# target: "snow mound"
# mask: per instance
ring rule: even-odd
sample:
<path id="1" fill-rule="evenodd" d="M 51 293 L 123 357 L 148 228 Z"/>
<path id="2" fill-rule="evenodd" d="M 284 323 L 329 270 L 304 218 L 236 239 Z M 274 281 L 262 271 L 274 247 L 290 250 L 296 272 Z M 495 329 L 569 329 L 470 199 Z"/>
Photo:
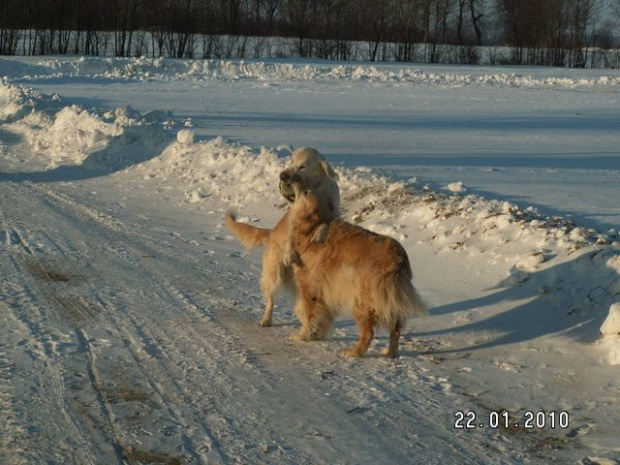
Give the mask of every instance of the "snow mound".
<path id="1" fill-rule="evenodd" d="M 43 96 L 30 89 L 1 82 L 0 87 L 0 113 L 4 118 L 4 129 L 21 136 L 26 141 L 39 163 L 50 169 L 66 166 L 79 166 L 89 170 L 115 171 L 147 159 L 160 151 L 159 147 L 168 138 L 163 128 L 167 123 L 161 114 L 153 113 L 143 115 L 128 107 L 109 111 L 91 110 L 78 105 L 64 105 L 58 96 Z"/>
<path id="2" fill-rule="evenodd" d="M 23 87 L 10 84 L 7 79 L 0 79 L 0 123 L 6 123 L 22 116 L 34 107 L 33 99 L 40 98 L 40 94 L 33 90 Z"/>
<path id="3" fill-rule="evenodd" d="M 540 268 L 539 267 L 545 260 L 545 256 L 543 251 L 537 251 L 529 255 L 524 256 L 517 261 L 515 266 L 519 270 L 527 272 L 533 272 Z"/>
<path id="4" fill-rule="evenodd" d="M 420 85 L 468 86 L 569 88 L 614 87 L 620 86 L 620 76 L 583 77 L 549 76 L 539 77 L 514 73 L 500 73 L 488 68 L 446 72 L 436 68 L 401 65 L 374 65 L 353 63 L 338 65 L 299 61 L 298 63 L 252 60 L 177 60 L 158 58 L 111 58 L 81 57 L 68 58 L 41 59 L 34 65 L 8 59 L 3 60 L 4 73 L 8 78 L 31 79 L 85 77 L 94 79 L 171 80 L 219 80 L 296 81 L 319 80 L 358 81 Z"/>
<path id="5" fill-rule="evenodd" d="M 183 145 L 187 145 L 193 143 L 195 138 L 195 133 L 193 130 L 189 129 L 183 129 L 178 132 L 176 138 L 178 143 Z"/>
<path id="6" fill-rule="evenodd" d="M 35 114 L 30 118 L 23 120 L 23 123 L 47 125 L 46 130 L 42 131 L 24 131 L 35 152 L 49 157 L 51 167 L 63 165 L 82 165 L 89 154 L 104 149 L 113 137 L 120 137 L 123 133 L 122 126 L 113 122 L 107 122 L 88 111 L 75 105 L 64 108 L 50 118 L 42 118 Z"/>
<path id="7" fill-rule="evenodd" d="M 444 189 L 454 193 L 463 193 L 467 190 L 466 189 L 463 183 L 463 182 L 460 181 L 451 183 L 444 187 Z"/>
<path id="8" fill-rule="evenodd" d="M 275 204 L 282 201 L 278 193 L 279 172 L 285 168 L 285 161 L 279 158 L 276 152 L 270 149 L 263 148 L 258 155 L 249 147 L 236 144 L 230 144 L 220 137 L 211 140 L 195 142 L 193 130 L 183 129 L 177 133 L 176 141 L 171 144 L 156 158 L 136 168 L 142 173 L 144 179 L 154 179 L 159 181 L 174 180 L 176 185 L 179 181 L 184 188 L 183 194 L 186 201 L 193 203 L 214 195 L 232 207 L 243 207 L 252 202 L 264 202 L 268 200 Z"/>

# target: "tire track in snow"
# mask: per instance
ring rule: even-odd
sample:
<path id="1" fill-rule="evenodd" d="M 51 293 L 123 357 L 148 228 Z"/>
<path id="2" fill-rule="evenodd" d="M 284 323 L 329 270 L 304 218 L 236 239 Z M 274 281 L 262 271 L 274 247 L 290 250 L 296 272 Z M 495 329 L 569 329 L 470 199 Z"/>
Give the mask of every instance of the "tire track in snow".
<path id="1" fill-rule="evenodd" d="M 24 265 L 15 254 L 10 254 L 9 259 L 15 275 L 20 275 L 24 278 L 22 284 L 11 283 L 11 288 L 2 294 L 14 305 L 6 306 L 12 317 L 21 323 L 22 328 L 28 330 L 28 340 L 27 345 L 30 353 L 37 361 L 44 374 L 36 373 L 37 379 L 33 381 L 32 385 L 44 390 L 50 389 L 51 401 L 55 406 L 54 411 L 59 412 L 62 422 L 77 445 L 76 458 L 80 463 L 95 465 L 94 453 L 75 419 L 67 402 L 66 387 L 63 378 L 58 349 L 62 342 L 57 336 L 48 332 L 46 328 L 50 323 L 49 313 L 40 305 L 39 292 L 35 288 L 31 280 L 24 275 Z M 31 254 L 26 244 L 22 243 L 27 253 Z"/>
<path id="2" fill-rule="evenodd" d="M 75 309 L 77 314 L 88 315 L 80 306 L 67 299 L 62 298 L 62 291 L 55 286 L 53 277 L 34 258 L 36 254 L 26 237 L 21 231 L 13 225 L 13 220 L 7 216 L 5 210 L 0 208 L 0 217 L 4 239 L 2 246 L 9 252 L 8 257 L 15 274 L 24 276 L 23 271 L 27 269 L 37 278 L 43 281 L 42 292 L 36 289 L 32 282 L 26 279 L 19 283 L 11 282 L 11 289 L 3 292 L 4 296 L 14 298 L 15 308 L 28 307 L 27 315 L 20 315 L 8 305 L 3 305 L 3 309 L 11 313 L 17 321 L 21 321 L 23 327 L 27 328 L 31 337 L 41 349 L 37 354 L 45 368 L 54 402 L 71 434 L 78 446 L 81 463 L 95 465 L 96 463 L 92 450 L 70 412 L 66 399 L 66 390 L 59 363 L 57 349 L 58 341 L 52 336 L 46 333 L 44 326 L 48 320 L 39 304 L 38 294 L 42 294 L 57 305 Z"/>
<path id="3" fill-rule="evenodd" d="M 103 381 L 101 376 L 97 368 L 96 357 L 92 346 L 86 333 L 81 329 L 76 329 L 76 336 L 82 349 L 86 355 L 88 376 L 91 384 L 96 394 L 97 401 L 112 434 L 113 440 L 113 446 L 119 463 L 135 463 L 131 457 L 132 451 L 122 442 L 121 438 L 123 434 L 116 420 L 116 417 L 110 404 L 106 399 Z"/>
<path id="4" fill-rule="evenodd" d="M 20 437 L 25 434 L 24 430 L 20 425 L 20 416 L 16 409 L 16 399 L 17 395 L 15 387 L 16 365 L 9 354 L 10 348 L 6 341 L 1 340 L 0 343 L 0 412 L 2 412 L 2 421 L 0 421 L 0 459 L 1 463 L 8 463 L 16 465 L 27 464 L 21 445 Z M 4 325 L 10 324 L 9 317 L 10 309 L 4 302 L 0 302 L 0 315 L 7 315 L 3 320 Z"/>
<path id="5" fill-rule="evenodd" d="M 22 237 L 7 225 L 6 217 L 4 214 L 4 230 L 10 232 L 11 243 L 17 251 L 9 257 L 12 264 L 13 272 L 8 274 L 26 276 L 29 272 L 36 279 L 28 278 L 28 284 L 19 289 L 12 289 L 12 295 L 18 308 L 28 307 L 27 312 L 18 317 L 29 330 L 29 338 L 36 341 L 29 344 L 41 347 L 35 352 L 45 366 L 46 377 L 50 382 L 50 388 L 57 409 L 66 422 L 66 427 L 82 450 L 82 457 L 76 462 L 88 464 L 99 463 L 88 448 L 66 402 L 66 388 L 59 361 L 61 355 L 55 348 L 61 343 L 47 330 L 67 322 L 76 328 L 76 334 L 82 350 L 86 355 L 91 379 L 97 381 L 97 370 L 93 363 L 94 359 L 86 338 L 81 336 L 82 332 L 81 326 L 95 326 L 97 314 L 86 305 L 82 305 L 73 298 L 67 298 L 63 290 L 56 285 L 53 278 L 40 263 L 33 258 L 34 254 L 25 240 L 14 240 L 13 237 Z M 110 415 L 111 409 L 100 403 L 107 423 L 112 431 L 111 440 L 119 463 L 134 463 L 138 458 L 153 460 L 165 459 L 168 463 L 174 463 L 175 458 L 134 450 L 129 451 L 121 445 L 114 418 Z M 40 295 L 53 304 L 54 312 L 43 312 L 39 307 Z M 102 395 L 99 382 L 93 382 L 95 394 L 99 400 Z"/>
<path id="6" fill-rule="evenodd" d="M 181 429 L 187 429 L 183 416 L 172 407 L 172 402 L 152 375 L 152 359 L 149 366 L 145 366 L 145 357 L 141 354 L 151 352 L 153 347 L 158 347 L 160 354 L 168 363 L 162 363 L 161 357 L 154 358 L 161 366 L 160 372 L 171 372 L 173 364 L 163 349 L 165 344 L 148 334 L 149 323 L 137 322 L 129 310 L 123 321 L 109 320 L 114 326 L 115 332 L 131 343 L 126 344 L 136 367 L 147 381 L 151 392 L 155 393 L 159 404 L 166 406 L 174 423 L 181 425 Z M 47 202 L 58 212 L 69 217 L 87 219 L 104 230 L 99 232 L 89 227 L 88 235 L 104 249 L 114 254 L 117 259 L 136 265 L 136 253 L 124 246 L 120 247 L 110 244 L 110 226 L 117 234 L 120 230 L 118 225 L 108 217 L 70 200 L 61 194 L 48 195 L 51 191 L 27 185 L 26 190 L 33 192 Z M 80 344 L 87 356 L 94 388 L 99 399 L 106 398 L 102 390 L 102 377 L 97 374 L 95 351 L 82 329 L 78 329 Z M 215 439 L 211 438 L 207 447 L 202 446 L 194 447 L 190 438 L 186 435 L 183 439 L 186 450 L 196 456 L 203 455 L 201 450 L 211 451 L 209 458 L 210 462 L 216 460 Z M 172 307 L 179 306 L 180 302 L 171 297 L 179 292 L 161 293 L 159 282 L 149 287 L 161 301 L 167 295 Z M 142 456 L 119 440 L 115 440 L 117 453 L 125 459 L 130 459 L 132 455 Z M 102 404 L 102 410 L 112 426 L 119 418 L 110 416 L 112 410 L 107 403 Z M 201 436 L 210 437 L 207 425 L 203 423 Z M 101 307 L 111 307 L 115 304 L 105 300 L 99 303 Z M 141 349 L 137 347 L 141 344 L 135 340 L 139 340 L 152 348 Z M 127 237 L 123 237 L 120 243 L 132 241 Z M 148 250 L 141 255 L 152 256 L 152 251 Z M 182 392 L 181 387 L 176 383 L 176 392 Z M 208 458 L 204 456 L 199 459 L 205 464 Z M 132 323 L 130 328 L 125 327 L 128 321 Z M 114 437 L 119 438 L 116 426 Z M 222 457 L 217 457 L 217 462 L 223 462 Z M 92 325 L 92 318 L 85 322 Z M 75 322 L 84 325 L 85 321 Z"/>
<path id="7" fill-rule="evenodd" d="M 30 253 L 30 249 L 22 236 L 21 232 L 13 226 L 12 218 L 7 217 L 5 210 L 0 206 L 0 220 L 1 226 L 0 243 L 3 249 L 18 248 L 22 248 L 26 253 Z"/>

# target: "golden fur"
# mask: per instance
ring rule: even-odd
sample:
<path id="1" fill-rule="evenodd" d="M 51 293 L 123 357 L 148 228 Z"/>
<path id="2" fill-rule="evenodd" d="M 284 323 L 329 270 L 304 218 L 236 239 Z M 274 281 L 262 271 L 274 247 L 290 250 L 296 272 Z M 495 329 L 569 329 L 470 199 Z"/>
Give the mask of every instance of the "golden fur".
<path id="1" fill-rule="evenodd" d="M 263 266 L 261 280 L 261 290 L 265 298 L 265 308 L 263 316 L 260 322 L 260 326 L 271 326 L 275 296 L 278 290 L 284 287 L 295 294 L 296 288 L 290 263 L 283 259 L 291 254 L 285 252 L 288 246 L 289 222 L 289 212 L 285 214 L 273 229 L 261 228 L 236 221 L 234 214 L 228 212 L 225 217 L 225 224 L 246 248 L 251 249 L 261 246 L 265 247 L 263 258 Z M 292 166 L 284 170 L 280 176 L 280 193 L 291 202 L 294 198 L 294 192 L 290 184 L 290 180 L 293 176 L 298 177 L 328 198 L 335 209 L 329 218 L 335 218 L 339 216 L 339 208 L 340 196 L 337 183 L 338 177 L 329 164 L 318 151 L 312 148 L 300 148 L 293 152 L 291 158 Z M 320 232 L 314 240 L 321 241 Z"/>
<path id="2" fill-rule="evenodd" d="M 343 351 L 343 355 L 357 357 L 365 353 L 374 335 L 374 327 L 380 327 L 389 330 L 389 344 L 384 353 L 395 358 L 398 354 L 398 343 L 400 334 L 404 329 L 407 317 L 425 314 L 426 308 L 412 284 L 412 273 L 407 253 L 399 242 L 390 237 L 374 233 L 358 226 L 339 220 L 329 221 L 331 208 L 330 201 L 313 188 L 308 188 L 301 177 L 295 177 L 292 183 L 295 193 L 295 200 L 290 211 L 289 237 L 295 280 L 298 287 L 298 302 L 295 307 L 303 327 L 292 339 L 307 341 L 326 337 L 337 314 L 346 309 L 351 310 L 360 332 L 360 339 L 354 348 Z M 317 228 L 325 226 L 327 220 L 326 233 L 323 241 L 319 243 L 312 240 Z"/>

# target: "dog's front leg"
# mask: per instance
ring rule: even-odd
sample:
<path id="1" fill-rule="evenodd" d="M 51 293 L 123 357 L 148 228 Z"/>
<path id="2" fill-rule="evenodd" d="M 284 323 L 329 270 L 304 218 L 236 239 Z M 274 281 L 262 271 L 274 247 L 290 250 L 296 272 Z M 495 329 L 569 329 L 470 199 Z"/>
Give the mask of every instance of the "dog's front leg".
<path id="1" fill-rule="evenodd" d="M 274 301 L 273 294 L 269 294 L 266 299 L 266 304 L 263 316 L 260 322 L 259 321 L 259 326 L 264 327 L 268 327 L 272 325 L 272 318 L 274 305 Z"/>
<path id="2" fill-rule="evenodd" d="M 287 241 L 287 242 L 284 248 L 282 260 L 283 265 L 288 266 L 295 264 L 299 265 L 301 262 L 299 255 L 294 248 L 291 241 Z"/>
<path id="3" fill-rule="evenodd" d="M 313 334 L 314 333 L 313 324 L 316 300 L 312 298 L 309 292 L 308 286 L 305 280 L 304 272 L 297 266 L 295 266 L 295 280 L 298 288 L 297 299 L 295 306 L 296 313 L 302 324 L 302 326 L 299 332 L 289 337 L 289 340 L 294 341 L 309 341 L 314 339 Z"/>
<path id="4" fill-rule="evenodd" d="M 295 311 L 302 324 L 302 326 L 298 333 L 291 335 L 288 339 L 291 341 L 308 341 L 312 340 L 312 327 L 308 310 L 310 308 L 310 312 L 312 311 L 307 302 L 302 296 L 302 292 L 299 292 L 297 301 L 295 304 Z"/>

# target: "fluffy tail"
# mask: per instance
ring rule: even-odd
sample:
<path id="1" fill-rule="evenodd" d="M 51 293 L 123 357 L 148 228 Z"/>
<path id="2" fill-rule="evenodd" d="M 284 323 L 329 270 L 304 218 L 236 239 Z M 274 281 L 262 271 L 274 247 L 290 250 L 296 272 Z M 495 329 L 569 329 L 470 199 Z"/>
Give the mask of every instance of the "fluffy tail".
<path id="1" fill-rule="evenodd" d="M 247 249 L 253 249 L 261 246 L 265 246 L 268 242 L 271 229 L 257 227 L 236 221 L 235 215 L 232 212 L 228 211 L 225 216 L 225 225 Z"/>
<path id="2" fill-rule="evenodd" d="M 381 325 L 390 330 L 398 323 L 404 327 L 406 321 L 408 317 L 422 316 L 428 314 L 428 310 L 426 305 L 417 292 L 411 281 L 411 274 L 400 271 L 386 276 L 379 289 L 376 290 L 376 298 L 378 314 L 378 318 Z"/>

